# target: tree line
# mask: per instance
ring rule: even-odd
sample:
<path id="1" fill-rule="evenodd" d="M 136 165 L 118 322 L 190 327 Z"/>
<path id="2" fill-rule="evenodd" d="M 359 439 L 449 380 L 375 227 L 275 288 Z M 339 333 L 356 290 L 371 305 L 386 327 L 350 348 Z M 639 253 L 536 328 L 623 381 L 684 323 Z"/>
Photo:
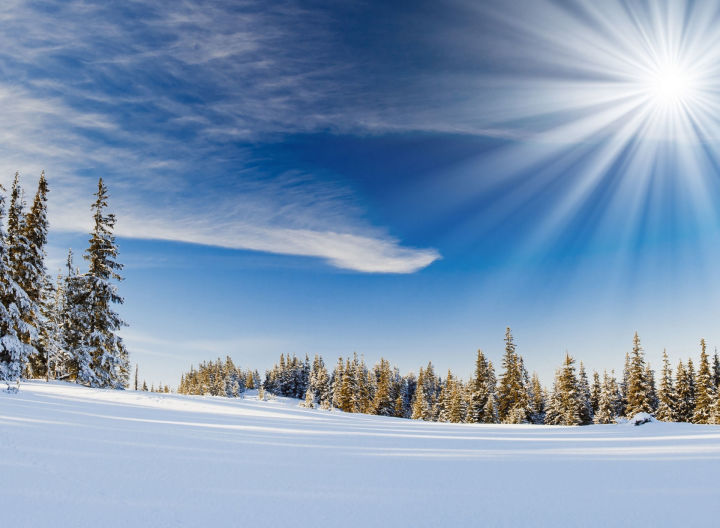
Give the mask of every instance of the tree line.
<path id="1" fill-rule="evenodd" d="M 112 306 L 124 302 L 117 290 L 116 282 L 121 280 L 119 273 L 123 266 L 116 261 L 118 250 L 113 231 L 116 220 L 114 215 L 107 213 L 108 189 L 100 177 L 91 210 L 94 225 L 83 257 L 88 263 L 88 271 L 83 273 L 74 265 L 72 250 L 68 254 L 65 273 L 60 273 L 54 280 L 48 273 L 45 262 L 49 223 L 47 217 L 47 198 L 49 187 L 43 170 L 32 205 L 27 209 L 17 172 L 14 178 L 10 194 L 10 203 L 5 216 L 5 189 L 0 186 L 0 381 L 6 382 L 9 389 L 22 378 L 64 379 L 95 387 L 126 388 L 129 378 L 128 352 L 117 333 L 125 324 Z"/>
<path id="2" fill-rule="evenodd" d="M 555 425 L 607 424 L 642 413 L 653 414 L 658 420 L 699 423 L 720 423 L 720 361 L 717 352 L 710 359 L 704 338 L 700 342 L 700 354 L 697 373 L 692 360 L 680 361 L 673 373 L 667 353 L 663 353 L 663 366 L 658 380 L 645 358 L 638 334 L 634 334 L 632 351 L 626 355 L 623 371 L 619 380 L 613 371 L 593 372 L 591 382 L 583 364 L 567 354 L 557 371 L 551 388 L 543 387 L 536 373 L 529 375 L 522 357 L 517 351 L 511 330 L 507 327 L 500 376 L 496 377 L 495 368 L 482 351 L 478 351 L 473 375 L 466 383 L 449 370 L 444 378 L 437 375 L 431 362 L 417 372 L 403 375 L 384 358 L 371 368 L 356 354 L 347 358 L 340 357 L 331 373 L 320 354 L 311 362 L 307 355 L 303 361 L 294 356 L 281 355 L 279 362 L 266 372 L 264 381 L 260 385 L 258 373 L 236 369 L 229 356 L 225 362 L 208 363 L 182 376 L 180 393 L 237 396 L 250 386 L 239 381 L 252 378 L 253 384 L 272 394 L 301 399 L 304 407 L 334 408 L 347 412 L 456 423 L 525 423 Z"/>

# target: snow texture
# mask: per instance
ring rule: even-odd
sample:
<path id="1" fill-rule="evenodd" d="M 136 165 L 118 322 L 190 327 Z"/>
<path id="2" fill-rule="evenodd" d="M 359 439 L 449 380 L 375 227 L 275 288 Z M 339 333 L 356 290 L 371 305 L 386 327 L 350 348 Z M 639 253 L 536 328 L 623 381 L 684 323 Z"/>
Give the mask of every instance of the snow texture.
<path id="1" fill-rule="evenodd" d="M 299 408 L 299 400 L 258 401 L 250 391 L 244 399 L 235 399 L 92 389 L 63 383 L 23 382 L 19 394 L 0 393 L 0 517 L 2 526 L 158 526 L 274 526 L 279 527 L 364 526 L 714 526 L 720 489 L 720 426 L 656 423 L 651 427 L 600 425 L 581 427 L 518 425 L 444 424 Z"/>

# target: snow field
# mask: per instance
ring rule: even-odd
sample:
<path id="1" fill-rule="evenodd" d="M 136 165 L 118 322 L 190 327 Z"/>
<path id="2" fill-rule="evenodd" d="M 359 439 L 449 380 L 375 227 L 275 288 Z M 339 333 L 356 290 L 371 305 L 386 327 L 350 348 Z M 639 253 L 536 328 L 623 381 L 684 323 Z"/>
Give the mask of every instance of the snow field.
<path id="1" fill-rule="evenodd" d="M 91 389 L 63 383 L 26 382 L 18 394 L 0 393 L 0 526 L 52 526 L 342 526 L 710 526 L 715 523 L 720 492 L 720 426 L 656 423 L 577 427 L 443 424 L 298 408 L 298 400 L 262 401 Z"/>

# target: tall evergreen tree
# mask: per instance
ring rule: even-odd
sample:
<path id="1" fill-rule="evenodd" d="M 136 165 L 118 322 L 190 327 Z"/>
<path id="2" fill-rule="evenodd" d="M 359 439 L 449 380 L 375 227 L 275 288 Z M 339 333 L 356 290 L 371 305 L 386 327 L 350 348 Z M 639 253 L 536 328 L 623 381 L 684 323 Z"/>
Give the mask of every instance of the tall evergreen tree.
<path id="1" fill-rule="evenodd" d="M 717 392 L 720 387 L 720 358 L 718 355 L 717 348 L 715 348 L 712 361 L 713 365 L 712 371 L 713 385 L 716 391 Z"/>
<path id="2" fill-rule="evenodd" d="M 620 399 L 621 399 L 620 391 L 613 375 L 609 375 L 605 370 L 603 378 L 602 388 L 597 411 L 594 416 L 594 422 L 598 424 L 611 424 L 616 422 L 616 418 L 621 405 Z"/>
<path id="3" fill-rule="evenodd" d="M 27 244 L 27 260 L 24 264 L 27 281 L 23 286 L 30 299 L 37 307 L 33 323 L 42 333 L 48 314 L 43 308 L 54 299 L 52 288 L 47 287 L 52 284 L 47 276 L 47 272 L 45 264 L 45 248 L 47 241 L 49 224 L 47 218 L 47 199 L 48 187 L 44 171 L 41 174 L 32 206 L 25 219 L 22 233 Z M 41 339 L 38 345 L 38 354 L 30 356 L 30 370 L 34 376 L 40 376 L 46 373 L 48 361 L 48 355 L 53 351 L 46 351 L 41 345 L 48 340 L 46 335 L 46 339 Z"/>
<path id="4" fill-rule="evenodd" d="M 377 388 L 372 406 L 375 414 L 383 416 L 393 416 L 394 412 L 394 406 L 395 402 L 392 396 L 392 371 L 389 362 L 382 357 L 375 369 L 376 383 Z"/>
<path id="5" fill-rule="evenodd" d="M 90 351 L 95 381 L 100 387 L 121 388 L 126 386 L 129 376 L 129 363 L 127 350 L 117 332 L 126 324 L 113 309 L 113 304 L 120 304 L 124 301 L 118 294 L 114 281 L 122 280 L 118 272 L 124 267 L 116 261 L 118 250 L 113 231 L 116 220 L 114 214 L 106 214 L 108 190 L 100 177 L 95 201 L 92 206 L 94 225 L 85 258 L 88 262 L 88 273 L 83 277 L 86 295 L 84 307 L 86 311 L 87 323 L 83 337 L 83 344 Z M 81 381 L 94 383 L 90 379 Z"/>
<path id="6" fill-rule="evenodd" d="M 713 379 L 711 374 L 709 360 L 706 351 L 706 343 L 704 339 L 700 339 L 701 350 L 699 367 L 695 382 L 695 403 L 692 418 L 693 423 L 705 424 L 711 422 L 715 400 L 715 395 Z"/>
<path id="7" fill-rule="evenodd" d="M 557 371 L 550 408 L 546 417 L 546 423 L 553 425 L 579 425 L 583 423 L 582 413 L 586 404 L 581 393 L 579 383 L 575 373 L 574 360 L 567 352 L 562 368 Z"/>
<path id="8" fill-rule="evenodd" d="M 32 303 L 24 290 L 15 280 L 7 240 L 0 220 L 0 337 L 0 381 L 5 381 L 9 388 L 13 382 L 18 383 L 25 369 L 29 357 L 38 352 L 30 343 L 30 338 L 34 339 L 37 335 L 36 329 L 23 318 L 22 314 L 27 313 L 32 307 Z M 4 216 L 5 197 L 0 193 L 0 219 Z M 0 186 L 0 191 L 5 191 Z"/>
<path id="9" fill-rule="evenodd" d="M 488 399 L 494 398 L 495 388 L 495 382 L 494 377 L 491 373 L 489 364 L 481 350 L 478 350 L 475 366 L 474 376 L 470 381 L 468 385 L 468 401 L 466 421 L 472 423 L 488 423 L 489 417 L 485 413 L 486 407 L 488 403 Z"/>
<path id="10" fill-rule="evenodd" d="M 676 421 L 676 405 L 677 395 L 675 391 L 669 359 L 666 350 L 663 353 L 663 367 L 661 372 L 660 387 L 658 393 L 658 406 L 656 414 L 657 419 L 662 421 L 669 422 Z"/>
<path id="11" fill-rule="evenodd" d="M 537 373 L 533 373 L 531 380 L 531 395 L 532 423 L 539 424 L 544 423 L 545 415 L 545 408 L 546 404 L 544 391 Z"/>
<path id="12" fill-rule="evenodd" d="M 578 393 L 580 400 L 580 419 L 582 425 L 587 425 L 593 423 L 593 414 L 591 398 L 591 392 L 586 372 L 583 364 L 581 361 L 580 364 L 578 374 Z"/>
<path id="13" fill-rule="evenodd" d="M 602 385 L 598 371 L 593 371 L 593 380 L 591 388 L 591 396 L 590 398 L 593 415 L 597 412 L 602 391 Z"/>
<path id="14" fill-rule="evenodd" d="M 676 372 L 676 382 L 675 387 L 676 391 L 675 410 L 675 416 L 677 421 L 682 422 L 690 422 L 695 407 L 694 396 L 694 390 L 692 377 L 689 372 L 685 367 L 682 361 L 679 361 Z"/>
<path id="15" fill-rule="evenodd" d="M 510 328 L 508 326 L 505 337 L 505 354 L 503 358 L 503 371 L 498 388 L 498 415 L 501 422 L 506 423 L 528 423 L 530 416 L 528 389 L 524 376 L 524 368 L 521 360 L 516 352 L 516 348 Z"/>
<path id="16" fill-rule="evenodd" d="M 627 406 L 625 410 L 626 416 L 631 417 L 638 413 L 644 412 L 649 413 L 653 413 L 652 404 L 651 386 L 647 377 L 646 366 L 643 352 L 638 335 L 636 331 L 633 341 L 633 347 L 630 359 L 630 367 L 627 385 Z"/>

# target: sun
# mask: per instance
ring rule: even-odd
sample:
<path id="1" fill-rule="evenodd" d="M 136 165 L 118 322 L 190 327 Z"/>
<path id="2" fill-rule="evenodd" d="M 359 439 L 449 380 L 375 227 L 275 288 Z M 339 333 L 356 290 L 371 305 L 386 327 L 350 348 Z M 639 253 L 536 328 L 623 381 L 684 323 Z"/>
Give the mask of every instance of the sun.
<path id="1" fill-rule="evenodd" d="M 647 88 L 648 94 L 657 105 L 662 106 L 681 105 L 686 104 L 691 99 L 696 88 L 691 71 L 685 67 L 676 62 L 667 61 L 659 64 L 654 69 L 650 71 L 647 81 Z"/>

